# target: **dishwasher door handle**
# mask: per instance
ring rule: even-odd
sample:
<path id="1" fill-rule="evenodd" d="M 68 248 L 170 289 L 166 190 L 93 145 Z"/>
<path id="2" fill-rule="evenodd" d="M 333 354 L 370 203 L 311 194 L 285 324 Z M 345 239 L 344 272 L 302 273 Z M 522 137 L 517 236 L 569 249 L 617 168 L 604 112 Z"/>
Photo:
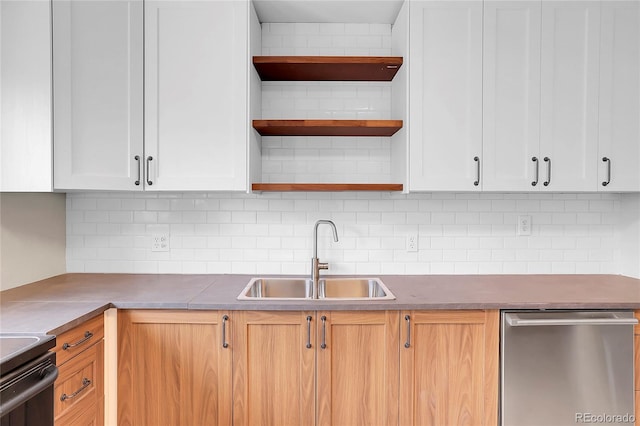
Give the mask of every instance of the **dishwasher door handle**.
<path id="1" fill-rule="evenodd" d="M 550 318 L 530 319 L 521 318 L 518 314 L 508 313 L 505 316 L 508 324 L 513 327 L 532 326 L 563 326 L 586 325 L 636 325 L 640 322 L 635 318 L 620 318 L 613 314 L 609 317 L 597 318 Z"/>

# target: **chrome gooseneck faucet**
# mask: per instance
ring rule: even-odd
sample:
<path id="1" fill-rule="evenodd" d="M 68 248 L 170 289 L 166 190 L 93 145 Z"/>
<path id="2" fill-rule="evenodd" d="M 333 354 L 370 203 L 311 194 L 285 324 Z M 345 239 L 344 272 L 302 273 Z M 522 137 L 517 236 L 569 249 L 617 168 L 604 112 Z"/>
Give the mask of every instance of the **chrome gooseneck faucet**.
<path id="1" fill-rule="evenodd" d="M 317 254 L 317 242 L 318 226 L 321 224 L 327 224 L 331 226 L 333 231 L 334 241 L 338 243 L 338 237 L 337 230 L 335 225 L 332 221 L 328 220 L 318 220 L 315 224 L 314 228 L 313 241 L 313 253 L 311 274 L 312 284 L 313 285 L 312 296 L 314 299 L 318 299 L 318 293 L 319 275 L 321 269 L 326 270 L 328 269 L 328 263 L 323 263 L 319 261 Z"/>

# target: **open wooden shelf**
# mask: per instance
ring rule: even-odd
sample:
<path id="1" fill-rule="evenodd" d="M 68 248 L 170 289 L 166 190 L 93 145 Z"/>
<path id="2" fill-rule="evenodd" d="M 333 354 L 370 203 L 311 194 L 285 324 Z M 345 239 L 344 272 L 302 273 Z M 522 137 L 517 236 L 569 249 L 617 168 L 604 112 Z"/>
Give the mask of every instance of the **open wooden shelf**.
<path id="1" fill-rule="evenodd" d="M 403 120 L 253 120 L 253 127 L 263 136 L 363 136 L 382 137 L 393 136 L 403 125 Z"/>
<path id="2" fill-rule="evenodd" d="M 252 183 L 252 191 L 276 191 L 280 192 L 295 191 L 315 192 L 340 191 L 403 191 L 403 184 L 369 184 L 347 183 Z"/>
<path id="3" fill-rule="evenodd" d="M 253 56 L 254 66 L 263 81 L 391 81 L 403 63 L 403 57 L 375 57 L 353 56 Z"/>

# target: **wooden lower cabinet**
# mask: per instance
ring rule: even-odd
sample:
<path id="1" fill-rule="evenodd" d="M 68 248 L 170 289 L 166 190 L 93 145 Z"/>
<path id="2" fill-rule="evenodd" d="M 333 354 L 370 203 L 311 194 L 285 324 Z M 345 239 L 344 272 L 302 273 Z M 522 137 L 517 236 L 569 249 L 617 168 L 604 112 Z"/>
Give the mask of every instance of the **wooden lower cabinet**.
<path id="1" fill-rule="evenodd" d="M 398 312 L 280 312 L 246 311 L 234 313 L 234 397 L 234 425 L 397 425 L 398 367 Z"/>
<path id="2" fill-rule="evenodd" d="M 364 312 L 333 312 L 318 312 L 317 385 L 318 413 L 317 425 L 398 425 L 398 391 L 399 357 L 398 312 L 388 311 Z"/>
<path id="3" fill-rule="evenodd" d="M 118 425 L 185 425 L 218 424 L 243 426 L 280 425 L 312 426 L 403 425 L 498 425 L 499 311 L 242 311 L 223 312 L 131 310 L 118 312 Z"/>
<path id="4" fill-rule="evenodd" d="M 498 422 L 499 340 L 499 311 L 401 311 L 400 386 L 400 402 L 399 413 L 400 425 L 476 425 L 495 426 Z"/>
<path id="5" fill-rule="evenodd" d="M 118 425 L 159 425 L 186 426 L 231 424 L 232 411 L 231 402 L 231 344 L 226 341 L 230 325 L 228 313 L 215 311 L 121 310 L 118 314 Z"/>
<path id="6" fill-rule="evenodd" d="M 299 312 L 240 311 L 233 313 L 233 407 L 234 411 L 233 424 L 238 426 L 271 425 L 315 425 L 315 367 L 316 347 L 315 312 Z"/>
<path id="7" fill-rule="evenodd" d="M 59 374 L 54 385 L 54 422 L 56 426 L 84 426 L 91 425 L 100 426 L 104 424 L 104 337 L 103 329 L 104 323 L 103 316 L 99 315 L 66 332 L 56 336 L 56 364 L 59 370 Z"/>
<path id="8" fill-rule="evenodd" d="M 634 337 L 635 343 L 635 385 L 635 411 L 636 424 L 640 425 L 640 323 L 634 327 L 635 333 Z M 640 321 L 640 310 L 635 312 L 635 317 Z"/>

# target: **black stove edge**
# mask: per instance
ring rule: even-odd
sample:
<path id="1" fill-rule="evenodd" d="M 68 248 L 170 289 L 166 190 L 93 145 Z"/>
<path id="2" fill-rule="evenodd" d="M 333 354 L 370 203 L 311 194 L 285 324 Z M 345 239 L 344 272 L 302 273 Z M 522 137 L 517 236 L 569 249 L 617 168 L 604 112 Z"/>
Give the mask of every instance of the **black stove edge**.
<path id="1" fill-rule="evenodd" d="M 56 343 L 56 338 L 52 335 L 29 333 L 0 333 L 0 345 L 2 345 L 2 340 L 5 338 L 28 337 L 38 337 L 38 341 L 19 350 L 0 360 L 0 377 L 1 377 L 24 364 L 44 354 L 51 349 L 55 347 Z"/>

